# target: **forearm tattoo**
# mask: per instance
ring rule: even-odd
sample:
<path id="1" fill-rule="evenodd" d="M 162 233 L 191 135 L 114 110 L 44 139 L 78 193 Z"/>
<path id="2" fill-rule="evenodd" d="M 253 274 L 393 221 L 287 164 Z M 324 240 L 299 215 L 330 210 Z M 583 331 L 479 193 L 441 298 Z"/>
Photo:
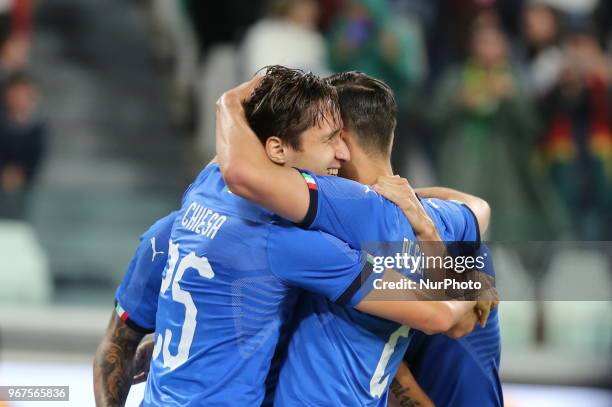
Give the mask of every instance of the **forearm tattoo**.
<path id="1" fill-rule="evenodd" d="M 101 407 L 123 407 L 127 398 L 132 381 L 132 363 L 137 347 L 144 335 L 144 334 L 129 327 L 114 314 L 113 315 L 106 334 L 96 353 L 94 364 L 94 387 L 96 406 Z"/>
<path id="2" fill-rule="evenodd" d="M 390 390 L 395 397 L 401 407 L 414 407 L 421 406 L 421 403 L 415 400 L 410 397 L 410 388 L 403 386 L 394 378 L 390 386 Z"/>

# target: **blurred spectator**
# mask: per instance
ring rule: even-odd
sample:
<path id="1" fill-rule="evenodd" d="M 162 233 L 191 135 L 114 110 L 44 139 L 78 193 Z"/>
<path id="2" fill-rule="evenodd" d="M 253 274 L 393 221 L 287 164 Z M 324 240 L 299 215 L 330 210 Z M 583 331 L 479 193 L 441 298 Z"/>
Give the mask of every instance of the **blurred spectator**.
<path id="1" fill-rule="evenodd" d="M 319 21 L 319 29 L 324 32 L 328 30 L 337 17 L 337 16 L 341 11 L 344 5 L 347 0 L 318 0 L 320 12 Z"/>
<path id="2" fill-rule="evenodd" d="M 602 45 L 608 50 L 612 50 L 612 2 L 608 0 L 609 1 L 600 1 L 599 5 L 594 14 L 595 16 L 595 21 L 597 25 L 598 37 L 600 40 Z"/>
<path id="3" fill-rule="evenodd" d="M 0 84 L 12 73 L 25 69 L 27 65 L 29 56 L 29 44 L 26 38 L 21 36 L 10 36 L 0 43 Z"/>
<path id="4" fill-rule="evenodd" d="M 259 21 L 249 29 L 244 39 L 242 46 L 244 62 L 244 76 L 249 77 L 265 66 L 277 64 L 321 74 L 326 73 L 325 54 L 325 41 L 321 34 L 316 31 L 319 15 L 319 8 L 316 0 L 273 0 L 270 4 L 268 16 Z"/>
<path id="5" fill-rule="evenodd" d="M 196 76 L 199 57 L 199 46 L 192 22 L 187 11 L 185 1 L 151 0 L 150 4 L 156 35 L 156 51 L 161 60 L 171 61 L 172 80 L 170 104 L 172 116 L 175 123 L 181 125 L 188 125 L 192 123 L 192 104 L 193 87 Z"/>
<path id="6" fill-rule="evenodd" d="M 524 34 L 526 57 L 528 65 L 528 73 L 534 95 L 540 96 L 551 88 L 557 80 L 561 69 L 562 54 L 559 46 L 560 34 L 560 13 L 542 1 L 533 1 L 526 8 L 524 14 Z"/>
<path id="7" fill-rule="evenodd" d="M 0 0 L 0 39 L 4 39 L 11 35 L 19 35 L 28 37 L 31 33 L 32 27 L 32 23 L 31 0 Z"/>
<path id="8" fill-rule="evenodd" d="M 562 71 L 554 87 L 540 102 L 541 113 L 546 124 L 542 146 L 542 151 L 554 184 L 568 207 L 575 227 L 576 238 L 588 240 L 609 240 L 612 236 L 610 231 L 612 211 L 612 134 L 610 126 L 612 115 L 612 99 L 610 93 L 610 66 L 588 22 L 575 21 L 563 43 L 563 64 Z"/>
<path id="9" fill-rule="evenodd" d="M 0 42 L 2 62 L 1 62 L 3 70 L 8 66 L 15 69 L 20 69 L 24 68 L 29 50 L 29 39 L 31 35 L 32 27 L 32 21 L 31 0 L 0 0 Z"/>
<path id="10" fill-rule="evenodd" d="M 198 41 L 203 52 L 207 52 L 213 46 L 221 44 L 233 43 L 237 43 L 248 27 L 252 25 L 260 16 L 265 0 L 225 0 L 221 1 L 215 0 L 182 0 L 181 2 L 190 17 L 198 38 Z"/>
<path id="11" fill-rule="evenodd" d="M 336 72 L 354 70 L 361 71 L 384 81 L 394 90 L 400 116 L 404 113 L 410 96 L 415 96 L 414 87 L 421 83 L 426 72 L 425 50 L 420 26 L 416 21 L 408 20 L 393 13 L 388 2 L 373 0 L 349 0 L 345 5 L 337 20 L 333 25 L 330 34 L 330 68 Z"/>
<path id="12" fill-rule="evenodd" d="M 12 28 L 12 0 L 0 0 L 0 41 L 4 40 L 10 36 Z"/>
<path id="13" fill-rule="evenodd" d="M 398 122 L 392 160 L 394 168 L 404 171 L 410 163 L 415 163 L 413 153 L 418 150 L 413 147 L 413 136 L 418 125 L 413 116 L 427 69 L 425 46 L 420 23 L 409 15 L 397 12 L 390 2 L 373 0 L 347 0 L 337 19 L 332 25 L 329 34 L 329 58 L 330 68 L 336 72 L 355 70 L 363 72 L 382 80 L 393 89 L 398 107 Z"/>
<path id="14" fill-rule="evenodd" d="M 10 76 L 3 89 L 3 105 L 0 114 L 0 217 L 21 218 L 25 215 L 26 194 L 32 183 L 37 171 L 43 152 L 46 135 L 46 127 L 37 115 L 38 93 L 36 86 L 30 77 L 23 73 L 15 73 Z"/>
<path id="15" fill-rule="evenodd" d="M 545 2 L 567 14 L 580 15 L 590 15 L 594 11 L 598 4 L 600 0 L 545 0 Z M 605 1 L 610 1 L 608 0 L 602 0 Z"/>
<path id="16" fill-rule="evenodd" d="M 439 84 L 431 111 L 431 118 L 437 130 L 437 164 L 440 183 L 476 194 L 488 200 L 492 207 L 491 238 L 507 240 L 544 238 L 549 232 L 547 220 L 543 218 L 539 207 L 542 203 L 539 192 L 541 186 L 530 171 L 529 157 L 533 150 L 536 120 L 528 97 L 516 70 L 509 63 L 506 38 L 496 22 L 494 15 L 487 13 L 478 16 L 471 29 L 470 50 L 468 58 L 460 65 L 449 70 Z"/>
<path id="17" fill-rule="evenodd" d="M 199 113 L 198 118 L 197 141 L 199 153 L 208 160 L 215 154 L 215 104 L 217 99 L 227 89 L 237 85 L 240 81 L 251 77 L 256 72 L 267 65 L 280 64 L 321 74 L 325 73 L 325 40 L 316 30 L 319 9 L 316 0 L 271 0 L 268 5 L 266 17 L 253 24 L 246 33 L 239 47 L 225 35 L 222 40 L 229 42 L 218 42 L 208 48 L 200 70 L 200 74 L 196 84 L 197 101 Z"/>
<path id="18" fill-rule="evenodd" d="M 465 56 L 465 51 L 468 47 L 470 23 L 476 14 L 484 9 L 493 9 L 496 0 L 436 0 L 431 3 L 436 3 L 436 15 L 428 31 L 428 55 L 431 62 L 430 81 L 438 80 L 439 76 L 451 65 L 459 63 Z"/>

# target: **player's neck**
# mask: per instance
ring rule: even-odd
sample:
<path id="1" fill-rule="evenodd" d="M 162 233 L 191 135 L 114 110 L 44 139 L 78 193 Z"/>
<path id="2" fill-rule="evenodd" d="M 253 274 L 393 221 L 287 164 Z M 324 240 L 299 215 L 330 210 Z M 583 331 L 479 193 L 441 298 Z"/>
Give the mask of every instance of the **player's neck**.
<path id="1" fill-rule="evenodd" d="M 375 160 L 370 158 L 370 159 L 365 160 L 357 166 L 356 177 L 356 181 L 368 185 L 372 185 L 376 183 L 378 177 L 383 176 L 388 176 L 393 175 L 393 172 L 390 161 L 385 159 Z"/>

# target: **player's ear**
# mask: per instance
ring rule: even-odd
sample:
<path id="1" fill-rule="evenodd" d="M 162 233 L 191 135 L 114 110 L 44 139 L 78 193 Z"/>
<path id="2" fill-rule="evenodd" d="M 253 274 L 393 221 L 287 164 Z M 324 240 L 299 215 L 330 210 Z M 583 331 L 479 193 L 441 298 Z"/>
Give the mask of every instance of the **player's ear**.
<path id="1" fill-rule="evenodd" d="M 266 153 L 271 161 L 275 163 L 280 165 L 284 165 L 287 160 L 287 149 L 283 144 L 280 138 L 273 136 L 267 139 L 265 146 Z"/>

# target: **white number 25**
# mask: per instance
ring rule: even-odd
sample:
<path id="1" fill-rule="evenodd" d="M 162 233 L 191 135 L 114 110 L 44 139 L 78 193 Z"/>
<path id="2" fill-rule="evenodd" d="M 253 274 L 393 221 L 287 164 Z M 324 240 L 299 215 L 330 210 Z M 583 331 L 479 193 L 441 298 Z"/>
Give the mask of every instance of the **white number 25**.
<path id="1" fill-rule="evenodd" d="M 169 328 L 165 330 L 163 338 L 160 333 L 156 339 L 155 347 L 153 354 L 154 360 L 162 351 L 163 355 L 163 366 L 174 370 L 185 362 L 188 358 L 196 327 L 196 322 L 197 310 L 190 293 L 182 289 L 179 284 L 186 270 L 191 268 L 196 270 L 200 276 L 211 280 L 215 275 L 206 257 L 198 257 L 193 251 L 179 261 L 179 243 L 175 244 L 170 240 L 166 274 L 163 278 L 160 291 L 163 295 L 172 285 L 171 292 L 173 301 L 183 304 L 185 307 L 185 319 L 181 329 L 178 351 L 175 355 L 171 354 L 169 347 L 171 342 L 173 333 Z"/>

